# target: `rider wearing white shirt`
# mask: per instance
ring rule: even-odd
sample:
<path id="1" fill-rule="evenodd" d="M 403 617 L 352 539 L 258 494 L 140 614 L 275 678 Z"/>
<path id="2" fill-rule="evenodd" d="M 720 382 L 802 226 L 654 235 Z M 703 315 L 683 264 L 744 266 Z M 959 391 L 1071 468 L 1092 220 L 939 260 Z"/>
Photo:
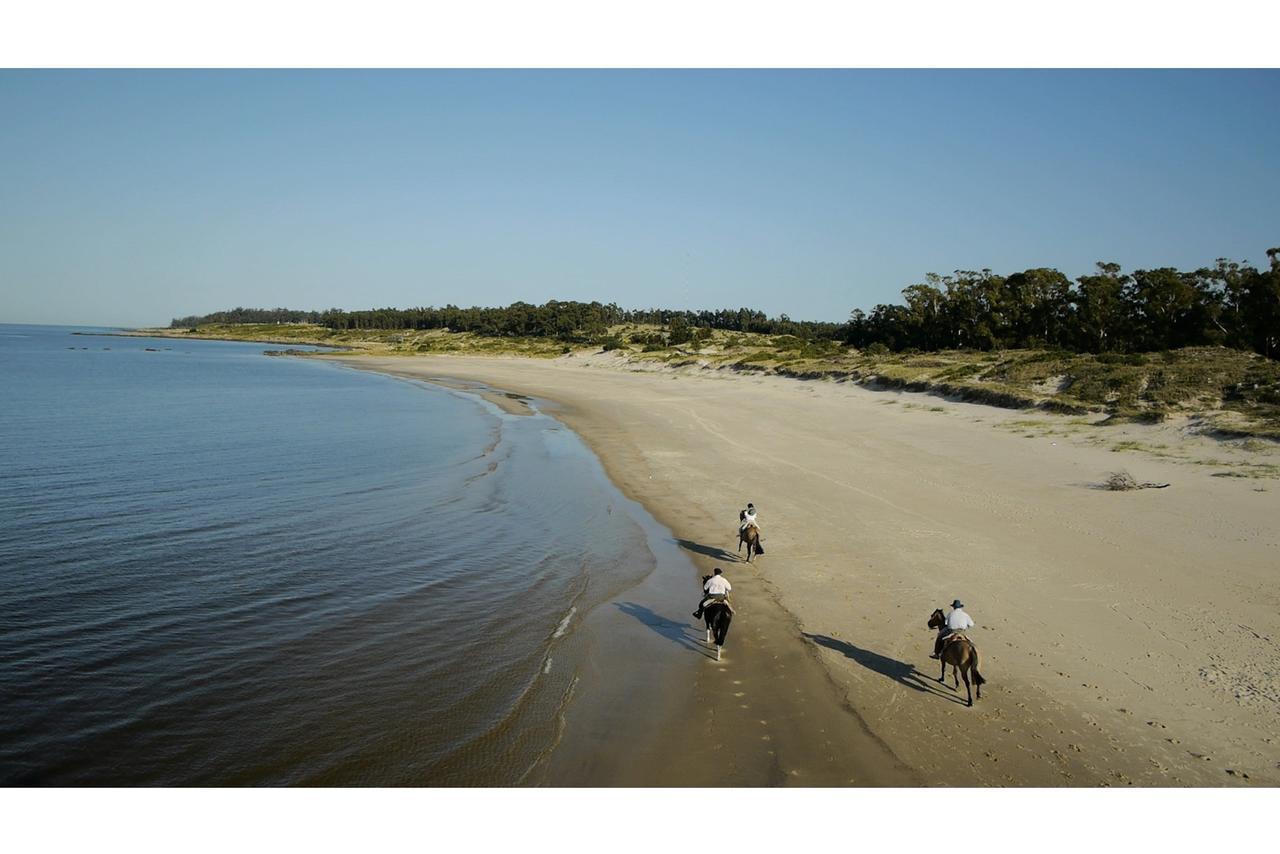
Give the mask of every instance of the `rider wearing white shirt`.
<path id="1" fill-rule="evenodd" d="M 971 617 L 963 609 L 963 603 L 957 599 L 952 602 L 953 610 L 947 615 L 945 628 L 939 631 L 935 644 L 934 652 L 930 657 L 935 659 L 939 658 L 946 638 L 953 633 L 966 630 L 972 628 L 975 624 Z"/>
<path id="2" fill-rule="evenodd" d="M 701 618 L 704 607 L 709 604 L 716 601 L 725 601 L 732 587 L 728 579 L 723 576 L 721 568 L 716 567 L 712 576 L 708 578 L 704 584 L 705 595 L 699 604 L 698 609 L 692 614 L 696 618 Z"/>
<path id="3" fill-rule="evenodd" d="M 964 611 L 962 604 L 957 599 L 953 605 L 953 609 L 947 617 L 947 628 L 951 631 L 961 631 L 973 627 L 975 624 L 971 617 Z"/>
<path id="4" fill-rule="evenodd" d="M 704 589 L 708 595 L 726 595 L 731 591 L 732 587 L 730 583 L 718 568 L 713 575 L 704 585 Z"/>

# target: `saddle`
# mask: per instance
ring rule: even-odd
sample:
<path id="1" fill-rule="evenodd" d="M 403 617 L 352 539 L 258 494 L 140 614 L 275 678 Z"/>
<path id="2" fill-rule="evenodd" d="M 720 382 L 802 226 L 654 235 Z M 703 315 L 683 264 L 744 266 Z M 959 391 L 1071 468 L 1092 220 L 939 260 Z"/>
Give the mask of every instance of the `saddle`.
<path id="1" fill-rule="evenodd" d="M 972 646 L 972 642 L 968 637 L 964 630 L 958 630 L 944 636 L 942 649 L 945 650 L 947 646 L 957 641 L 962 640 L 969 642 Z"/>
<path id="2" fill-rule="evenodd" d="M 735 610 L 730 602 L 727 594 L 705 594 L 703 609 L 715 604 L 722 604 L 727 608 L 730 614 L 736 614 Z"/>

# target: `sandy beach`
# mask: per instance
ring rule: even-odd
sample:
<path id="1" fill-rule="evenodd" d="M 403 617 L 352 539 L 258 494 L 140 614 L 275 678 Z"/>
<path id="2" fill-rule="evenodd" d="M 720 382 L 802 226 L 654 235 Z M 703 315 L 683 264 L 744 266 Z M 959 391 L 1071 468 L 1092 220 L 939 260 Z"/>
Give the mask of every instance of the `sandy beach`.
<path id="1" fill-rule="evenodd" d="M 1280 449 L 1269 443 L 1226 443 L 1189 433 L 1181 423 L 1093 427 L 1064 416 L 1013 411 L 827 381 L 804 381 L 721 372 L 642 370 L 602 353 L 551 360 L 444 357 L 394 358 L 337 357 L 353 366 L 413 377 L 469 380 L 559 404 L 554 412 L 595 450 L 614 482 L 669 528 L 702 572 L 723 565 L 741 604 L 723 662 L 699 661 L 683 721 L 662 737 L 662 749 L 637 751 L 633 761 L 597 764 L 580 784 L 699 785 L 955 785 L 959 786 L 1274 785 L 1280 781 L 1280 664 L 1280 482 L 1243 475 L 1280 460 Z M 964 707 L 964 690 L 938 684 L 927 615 L 958 596 L 968 605 L 987 683 L 975 707 Z M 733 556 L 736 513 L 749 500 L 758 505 L 767 554 L 749 566 Z M 1169 488 L 1116 493 L 1098 488 L 1108 473 L 1122 469 Z M 658 618 L 692 625 L 690 604 Z M 610 749 L 606 727 L 593 746 Z"/>

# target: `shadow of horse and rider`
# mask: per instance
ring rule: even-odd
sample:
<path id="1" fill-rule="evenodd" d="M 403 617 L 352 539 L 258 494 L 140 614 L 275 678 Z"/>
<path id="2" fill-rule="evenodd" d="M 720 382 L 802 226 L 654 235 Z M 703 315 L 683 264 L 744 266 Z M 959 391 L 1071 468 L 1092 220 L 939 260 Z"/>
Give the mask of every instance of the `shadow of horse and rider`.
<path id="1" fill-rule="evenodd" d="M 676 538 L 671 540 L 684 550 L 719 561 L 750 563 L 751 553 L 763 554 L 762 548 L 758 546 L 758 536 L 753 529 L 747 529 L 752 533 L 748 537 L 740 537 L 739 544 L 739 551 L 735 553 L 721 547 L 701 543 L 688 539 Z M 747 558 L 742 556 L 741 548 L 743 544 L 749 545 Z"/>
<path id="2" fill-rule="evenodd" d="M 689 634 L 689 622 L 682 620 L 674 620 L 658 614 L 646 606 L 633 602 L 619 602 L 614 605 L 623 613 L 634 618 L 663 638 L 713 660 L 719 660 L 718 650 L 723 646 L 728 631 L 728 621 L 723 623 L 722 631 L 717 632 L 710 627 L 711 621 L 720 622 L 717 615 L 709 614 L 707 618 L 709 623 L 708 630 L 710 634 L 706 643 L 700 643 L 698 636 Z M 718 644 L 714 648 L 710 645 L 712 640 L 717 640 Z"/>
<path id="3" fill-rule="evenodd" d="M 839 653 L 863 667 L 916 691 L 936 696 L 961 705 L 967 705 L 966 700 L 945 687 L 945 683 L 920 671 L 912 664 L 892 658 L 824 634 L 804 632 L 803 636 L 811 642 Z"/>

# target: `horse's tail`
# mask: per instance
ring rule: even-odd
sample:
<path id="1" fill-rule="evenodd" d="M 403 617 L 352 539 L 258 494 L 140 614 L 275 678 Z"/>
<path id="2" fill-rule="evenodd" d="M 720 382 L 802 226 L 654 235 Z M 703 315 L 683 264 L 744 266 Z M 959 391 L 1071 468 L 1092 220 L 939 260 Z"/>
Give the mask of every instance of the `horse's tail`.
<path id="1" fill-rule="evenodd" d="M 986 681 L 979 671 L 979 655 L 976 647 L 970 642 L 970 646 L 972 657 L 971 670 L 975 685 L 983 685 Z"/>

